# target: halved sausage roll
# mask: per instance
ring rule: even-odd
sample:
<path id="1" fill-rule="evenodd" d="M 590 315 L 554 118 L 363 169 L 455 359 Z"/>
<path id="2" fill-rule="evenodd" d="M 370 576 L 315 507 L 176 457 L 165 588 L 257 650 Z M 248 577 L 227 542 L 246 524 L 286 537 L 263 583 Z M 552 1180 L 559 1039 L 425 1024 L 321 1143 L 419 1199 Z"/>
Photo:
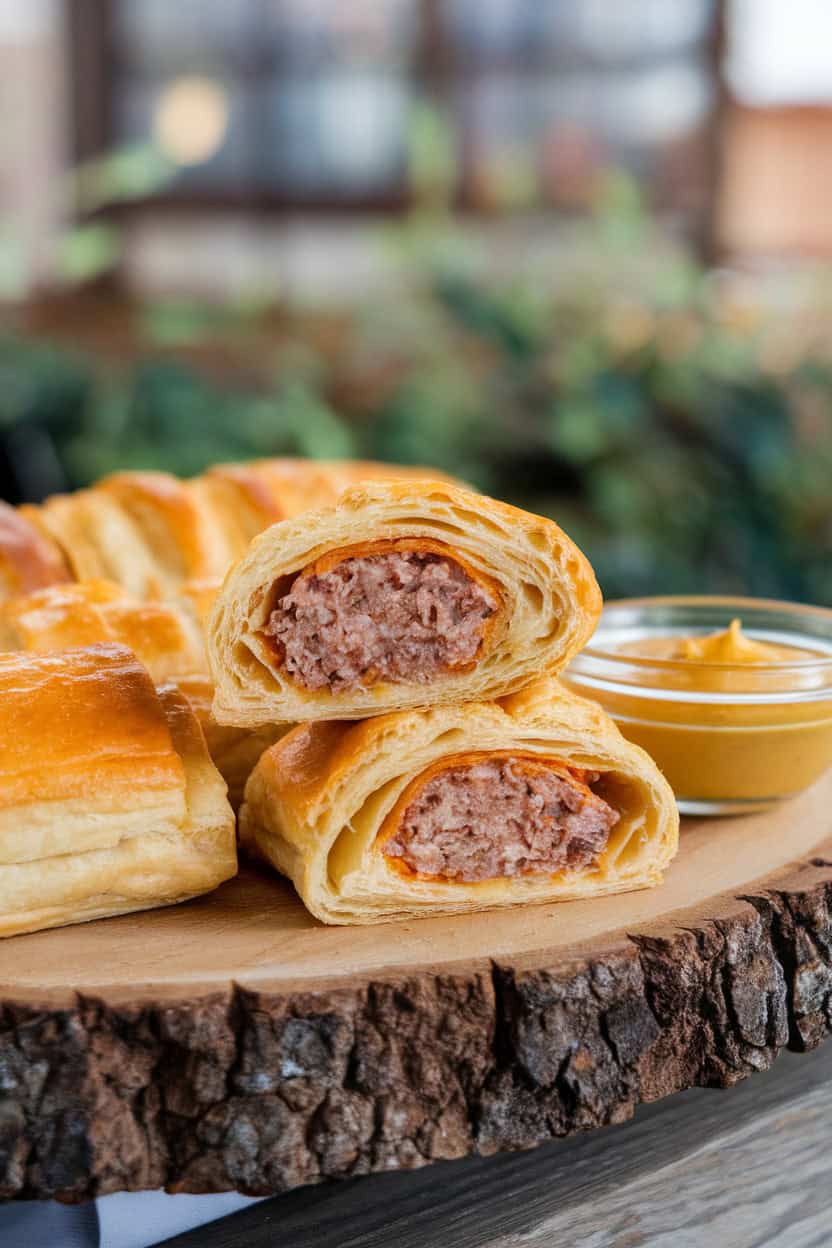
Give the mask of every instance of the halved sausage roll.
<path id="1" fill-rule="evenodd" d="M 0 656 L 0 935 L 8 935 L 170 904 L 211 890 L 236 872 L 235 827 L 223 780 L 209 758 L 201 730 L 186 698 L 172 685 L 155 688 L 147 672 L 127 648 L 105 645 L 46 655 L 7 654 Z"/>
<path id="2" fill-rule="evenodd" d="M 475 703 L 391 714 L 357 723 L 323 722 L 298 726 L 264 754 L 248 781 L 239 824 L 241 843 L 290 877 L 307 908 L 326 924 L 360 924 L 517 904 L 591 897 L 656 885 L 678 846 L 678 814 L 671 789 L 648 754 L 625 740 L 602 708 L 567 691 L 549 677 L 497 703 Z"/>
<path id="3" fill-rule="evenodd" d="M 174 681 L 187 696 L 206 737 L 209 753 L 227 783 L 231 803 L 236 809 L 242 798 L 245 783 L 260 754 L 289 728 L 270 725 L 256 731 L 216 724 L 212 714 L 213 686 L 209 676 L 200 626 L 194 615 L 194 604 L 189 609 L 172 602 L 140 602 L 112 582 L 99 580 L 51 586 L 0 605 L 0 651 L 19 650 L 40 654 L 109 642 L 129 647 L 148 671 L 156 684 Z M 196 604 L 212 596 L 207 589 L 195 590 Z"/>
<path id="4" fill-rule="evenodd" d="M 242 725 L 318 719 L 349 719 L 410 707 L 496 697 L 521 687 L 540 674 L 559 670 L 590 638 L 600 611 L 601 595 L 588 561 L 555 523 L 450 484 L 435 481 L 387 482 L 347 490 L 334 506 L 282 522 L 261 535 L 227 577 L 208 624 L 208 654 L 216 690 L 214 710 L 217 721 Z"/>

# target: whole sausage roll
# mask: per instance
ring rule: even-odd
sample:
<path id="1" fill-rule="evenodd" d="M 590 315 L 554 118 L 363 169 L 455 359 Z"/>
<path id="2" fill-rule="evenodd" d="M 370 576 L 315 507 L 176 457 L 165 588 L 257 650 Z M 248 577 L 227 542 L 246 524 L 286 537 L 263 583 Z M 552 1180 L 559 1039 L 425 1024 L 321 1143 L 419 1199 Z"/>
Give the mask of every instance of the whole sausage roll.
<path id="1" fill-rule="evenodd" d="M 255 731 L 216 724 L 212 714 L 213 686 L 208 673 L 201 629 L 193 602 L 139 602 L 113 582 L 96 580 L 52 586 L 0 604 L 0 651 L 20 650 L 32 653 L 45 653 L 110 642 L 130 648 L 156 684 L 174 681 L 189 700 L 206 737 L 209 753 L 228 785 L 229 798 L 235 810 L 242 798 L 245 782 L 263 750 L 276 741 L 288 728 L 270 725 Z M 194 595 L 201 606 L 201 596 L 211 597 L 205 589 Z"/>
<path id="2" fill-rule="evenodd" d="M 284 521 L 259 536 L 227 578 L 209 620 L 207 638 L 209 659 L 216 690 L 214 711 L 217 722 L 251 726 L 268 722 L 358 718 L 395 709 L 496 697 L 520 688 L 538 675 L 559 670 L 590 638 L 600 612 L 601 596 L 589 562 L 555 523 L 445 482 L 386 482 L 349 489 L 334 506 Z"/>
<path id="3" fill-rule="evenodd" d="M 125 647 L 105 645 L 46 655 L 0 654 L 0 935 L 4 936 L 169 904 L 207 892 L 236 873 L 235 827 L 224 782 L 208 756 L 204 738 L 186 698 L 172 684 L 156 689 L 148 673 Z"/>
<path id="4" fill-rule="evenodd" d="M 656 885 L 678 846 L 678 814 L 671 789 L 648 754 L 625 740 L 601 707 L 571 694 L 550 677 L 497 703 L 477 703 L 395 713 L 351 724 L 329 721 L 298 726 L 264 754 L 248 781 L 239 824 L 241 844 L 289 877 L 309 910 L 326 924 L 361 924 L 517 904 L 591 897 Z"/>

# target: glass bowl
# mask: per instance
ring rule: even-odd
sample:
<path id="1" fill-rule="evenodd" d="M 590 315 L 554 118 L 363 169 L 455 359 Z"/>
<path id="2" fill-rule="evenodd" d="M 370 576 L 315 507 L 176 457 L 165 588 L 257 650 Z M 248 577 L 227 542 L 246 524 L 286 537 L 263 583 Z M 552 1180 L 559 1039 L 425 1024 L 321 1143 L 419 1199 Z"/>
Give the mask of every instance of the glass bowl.
<path id="1" fill-rule="evenodd" d="M 768 600 L 726 597 L 657 597 L 615 601 L 606 605 L 593 641 L 571 664 L 561 678 L 574 691 L 600 702 L 616 721 L 624 735 L 647 750 L 668 777 L 683 814 L 725 814 L 764 809 L 807 788 L 832 764 L 832 610 Z M 711 663 L 637 653 L 658 638 L 702 636 L 726 629 L 738 617 L 746 635 L 756 640 L 796 648 L 794 660 L 761 663 Z"/>

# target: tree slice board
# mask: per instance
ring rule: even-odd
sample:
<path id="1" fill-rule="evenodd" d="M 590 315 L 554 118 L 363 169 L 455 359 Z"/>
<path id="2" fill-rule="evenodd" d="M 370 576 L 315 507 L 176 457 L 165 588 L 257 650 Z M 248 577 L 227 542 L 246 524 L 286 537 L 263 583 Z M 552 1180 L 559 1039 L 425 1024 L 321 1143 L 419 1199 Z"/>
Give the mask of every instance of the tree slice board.
<path id="1" fill-rule="evenodd" d="M 832 772 L 809 792 L 763 815 L 683 822 L 681 849 L 661 888 L 599 899 L 363 928 L 324 928 L 309 916 L 284 880 L 249 868 L 214 894 L 181 906 L 0 941 L 0 1196 L 78 1200 L 118 1190 L 277 1192 L 324 1178 L 423 1165 L 434 1160 L 532 1146 L 549 1138 L 626 1119 L 638 1104 L 693 1085 L 727 1086 L 770 1065 L 781 1049 L 814 1047 L 832 1026 Z"/>

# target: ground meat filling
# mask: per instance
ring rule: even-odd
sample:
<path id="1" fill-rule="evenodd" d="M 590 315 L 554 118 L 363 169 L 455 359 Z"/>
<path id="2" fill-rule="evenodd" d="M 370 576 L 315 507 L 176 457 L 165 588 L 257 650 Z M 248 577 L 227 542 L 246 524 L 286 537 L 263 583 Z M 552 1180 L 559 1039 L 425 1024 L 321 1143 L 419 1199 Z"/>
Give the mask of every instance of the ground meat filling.
<path id="1" fill-rule="evenodd" d="M 384 852 L 420 874 L 467 882 L 585 868 L 594 863 L 606 845 L 610 831 L 620 814 L 584 784 L 554 770 L 524 766 L 520 759 L 483 760 L 446 769 L 427 782 L 406 809 L 394 836 L 384 843 Z"/>
<path id="2" fill-rule="evenodd" d="M 497 600 L 454 560 L 430 553 L 400 551 L 344 559 L 325 573 L 299 576 L 272 612 L 265 630 L 278 644 L 285 670 L 306 689 L 348 690 L 376 682 L 428 682 L 436 675 L 473 662 L 481 642 L 484 622 L 497 611 Z"/>

